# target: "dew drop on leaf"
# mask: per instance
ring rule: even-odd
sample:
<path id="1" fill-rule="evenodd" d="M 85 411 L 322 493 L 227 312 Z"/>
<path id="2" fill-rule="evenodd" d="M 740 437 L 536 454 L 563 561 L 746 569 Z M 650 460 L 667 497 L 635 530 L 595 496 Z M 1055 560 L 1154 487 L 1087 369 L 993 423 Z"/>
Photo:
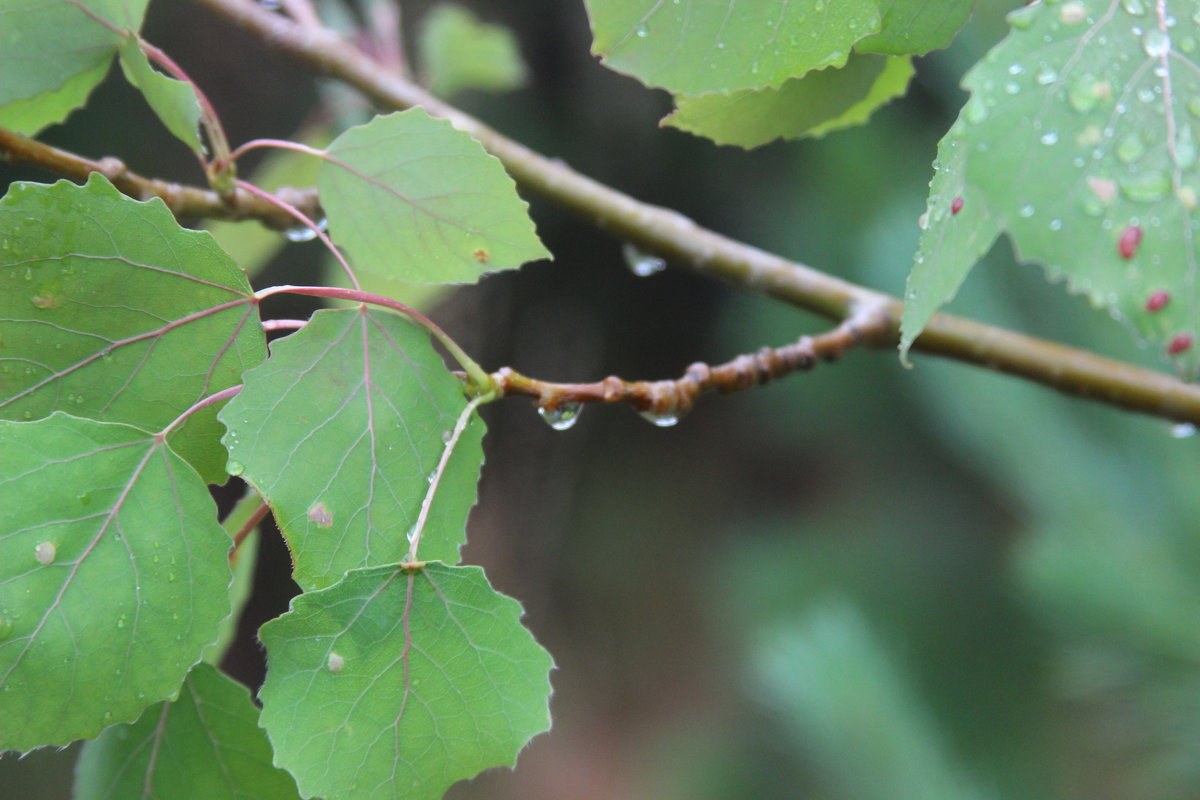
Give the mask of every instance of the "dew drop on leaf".
<path id="1" fill-rule="evenodd" d="M 538 406 L 538 413 L 547 424 L 555 430 L 566 430 L 574 426 L 580 415 L 582 408 L 582 404 L 577 402 L 562 402 L 552 408 L 545 406 Z"/>
<path id="2" fill-rule="evenodd" d="M 1157 28 L 1151 28 L 1144 33 L 1141 40 L 1142 48 L 1147 55 L 1153 58 L 1160 58 L 1165 56 L 1169 53 L 1171 45 L 1169 35 L 1163 31 Z"/>
<path id="3" fill-rule="evenodd" d="M 1147 10 L 1143 0 L 1121 0 L 1121 4 L 1125 11 L 1131 15 L 1136 16 L 1144 16 Z"/>
<path id="4" fill-rule="evenodd" d="M 1116 152 L 1117 158 L 1123 163 L 1130 164 L 1140 159 L 1145 152 L 1145 147 L 1140 137 L 1135 134 L 1131 134 L 1124 137 L 1117 143 Z"/>
<path id="5" fill-rule="evenodd" d="M 6 640 L 13 632 L 15 624 L 13 619 L 6 615 L 0 615 L 0 641 Z"/>
<path id="6" fill-rule="evenodd" d="M 1171 178 L 1164 173 L 1157 171 L 1149 171 L 1138 173 L 1122 180 L 1120 185 L 1123 193 L 1132 200 L 1139 202 L 1155 202 L 1165 197 L 1171 188 Z"/>
<path id="7" fill-rule="evenodd" d="M 48 541 L 38 544 L 35 548 L 35 557 L 38 562 L 44 566 L 48 566 L 54 562 L 56 557 L 56 547 L 54 543 Z"/>
<path id="8" fill-rule="evenodd" d="M 239 476 L 243 473 L 245 468 L 243 464 L 237 461 L 231 460 L 226 463 L 226 472 L 233 477 Z"/>
<path id="9" fill-rule="evenodd" d="M 289 241 L 296 242 L 303 242 L 310 241 L 318 237 L 317 231 L 305 225 L 300 225 L 295 227 L 286 229 L 283 234 Z M 323 218 L 316 221 L 316 228 L 323 232 L 326 230 L 328 222 Z"/>

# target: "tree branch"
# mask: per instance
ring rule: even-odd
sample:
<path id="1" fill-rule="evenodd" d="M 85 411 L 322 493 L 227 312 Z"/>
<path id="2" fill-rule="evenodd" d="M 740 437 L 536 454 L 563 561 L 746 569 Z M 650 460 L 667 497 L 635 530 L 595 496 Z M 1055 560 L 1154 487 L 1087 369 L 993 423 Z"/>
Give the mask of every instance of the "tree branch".
<path id="1" fill-rule="evenodd" d="M 882 308 L 889 320 L 886 333 L 875 344 L 892 347 L 898 339 L 901 301 L 703 229 L 680 213 L 640 202 L 512 141 L 400 76 L 382 69 L 380 65 L 332 31 L 300 26 L 250 0 L 195 0 L 314 70 L 346 82 L 383 107 L 393 109 L 420 106 L 473 136 L 502 163 L 521 186 L 599 225 L 643 250 L 695 271 L 737 284 L 836 320 L 846 319 L 857 306 Z M 1091 353 L 945 314 L 937 314 L 913 346 L 922 351 L 980 365 L 1029 379 L 1072 395 L 1086 397 L 1131 410 L 1200 424 L 1200 388 L 1154 370 L 1144 369 Z"/>
<path id="2" fill-rule="evenodd" d="M 131 170 L 118 158 L 106 157 L 97 161 L 53 147 L 17 133 L 0 128 L 0 157 L 11 163 L 36 165 L 83 182 L 91 172 L 98 172 L 108 178 L 119 191 L 138 200 L 160 197 L 176 217 L 215 218 L 233 220 L 256 219 L 271 228 L 285 230 L 296 226 L 297 222 L 287 211 L 243 189 L 238 189 L 225 197 L 211 190 L 141 176 Z M 284 188 L 275 193 L 313 219 L 323 216 L 318 206 L 315 189 L 294 189 Z"/>
<path id="3" fill-rule="evenodd" d="M 698 362 L 689 366 L 680 379 L 630 382 L 613 375 L 596 383 L 556 383 L 530 378 L 506 367 L 493 374 L 492 380 L 501 396 L 521 394 L 536 397 L 540 412 L 549 419 L 561 419 L 565 410 L 567 425 L 572 421 L 579 405 L 586 403 L 627 403 L 660 426 L 672 424 L 691 410 L 696 396 L 703 392 L 714 391 L 724 394 L 745 390 L 786 376 L 796 371 L 810 369 L 820 360 L 833 362 L 854 346 L 870 343 L 888 331 L 889 319 L 880 307 L 863 307 L 832 330 L 815 336 L 803 336 L 795 343 L 776 348 L 765 347 L 753 354 L 742 355 L 724 364 L 713 366 Z"/>

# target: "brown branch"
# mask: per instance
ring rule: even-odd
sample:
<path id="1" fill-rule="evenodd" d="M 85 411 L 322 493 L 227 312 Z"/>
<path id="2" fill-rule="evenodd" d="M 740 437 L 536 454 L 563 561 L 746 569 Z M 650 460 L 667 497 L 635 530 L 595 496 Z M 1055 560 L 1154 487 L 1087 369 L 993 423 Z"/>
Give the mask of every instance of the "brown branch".
<path id="1" fill-rule="evenodd" d="M 232 544 L 229 555 L 229 561 L 231 566 L 235 564 L 242 544 L 250 534 L 266 517 L 270 511 L 270 507 L 264 499 L 259 504 L 251 515 L 232 538 Z"/>
<path id="2" fill-rule="evenodd" d="M 691 410 L 698 395 L 710 391 L 726 394 L 745 390 L 786 376 L 796 371 L 811 369 L 819 361 L 833 362 L 854 346 L 871 343 L 888 332 L 889 320 L 883 308 L 862 307 L 832 330 L 816 336 L 803 336 L 797 342 L 777 348 L 764 347 L 755 353 L 742 355 L 721 365 L 710 366 L 702 362 L 691 364 L 680 379 L 630 382 L 614 376 L 592 383 L 557 383 L 530 378 L 506 367 L 493 374 L 492 380 L 500 396 L 525 395 L 534 397 L 544 416 L 556 415 L 562 409 L 586 403 L 627 403 L 657 424 L 672 424 Z"/>
<path id="3" fill-rule="evenodd" d="M 182 218 L 214 218 L 232 220 L 256 219 L 271 228 L 285 230 L 297 226 L 296 220 L 283 209 L 241 188 L 224 197 L 211 190 L 142 176 L 128 169 L 121 160 L 111 157 L 94 160 L 50 146 L 20 134 L 0 128 L 0 157 L 11 163 L 36 165 L 82 182 L 93 172 L 101 173 L 122 193 L 139 200 L 157 197 L 164 201 L 173 214 Z M 314 219 L 323 216 L 317 202 L 315 189 L 296 189 L 284 188 L 275 193 Z"/>
<path id="4" fill-rule="evenodd" d="M 403 77 L 389 72 L 332 31 L 304 28 L 250 0 L 195 0 L 314 70 L 350 84 L 381 106 L 392 109 L 419 106 L 470 134 L 501 161 L 521 186 L 607 229 L 646 252 L 701 273 L 717 277 L 834 319 L 845 319 L 855 307 L 866 305 L 882 308 L 889 319 L 887 335 L 877 341 L 884 346 L 895 346 L 902 303 L 898 299 L 848 282 L 701 228 L 679 213 L 637 201 L 497 133 L 479 121 L 436 98 Z M 1088 397 L 1131 410 L 1200 424 L 1200 388 L 1157 371 L 1140 368 L 1077 349 L 940 313 L 932 319 L 913 347 L 917 349 L 1017 375 L 1072 395 Z"/>

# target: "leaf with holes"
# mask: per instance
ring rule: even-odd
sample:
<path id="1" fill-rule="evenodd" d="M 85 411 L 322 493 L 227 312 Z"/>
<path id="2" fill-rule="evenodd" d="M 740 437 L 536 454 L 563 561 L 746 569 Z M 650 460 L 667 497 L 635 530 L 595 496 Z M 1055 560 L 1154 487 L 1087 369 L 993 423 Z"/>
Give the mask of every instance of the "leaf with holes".
<path id="1" fill-rule="evenodd" d="M 516 193 L 514 184 L 500 163 L 467 134 L 417 108 L 375 118 L 370 123 L 347 130 L 331 143 L 317 179 L 321 203 L 328 217 L 331 237 L 347 251 L 356 267 L 386 277 L 417 283 L 450 283 L 473 282 L 486 272 L 516 267 L 525 262 L 550 257 L 537 236 L 526 205 Z"/>
<path id="2" fill-rule="evenodd" d="M 811 70 L 844 65 L 853 45 L 864 37 L 880 31 L 881 18 L 878 0 L 800 0 L 768 0 L 740 4 L 732 0 L 692 0 L 686 3 L 672 3 L 659 0 L 585 0 L 594 38 L 593 50 L 610 68 L 633 76 L 649 86 L 665 88 L 675 93 L 691 95 L 745 89 L 774 88 Z"/>
<path id="3" fill-rule="evenodd" d="M 407 532 L 415 523 L 446 445 L 445 440 L 466 406 L 461 383 L 449 372 L 433 348 L 426 332 L 389 311 L 349 309 L 318 311 L 301 331 L 274 343 L 270 360 L 245 374 L 245 387 L 220 414 L 229 430 L 226 439 L 234 474 L 240 474 L 266 497 L 293 553 L 296 581 L 306 589 L 326 587 L 338 581 L 347 569 L 400 562 L 408 550 Z M 457 563 L 483 457 L 481 443 L 485 425 L 476 417 L 458 441 L 433 497 L 419 552 L 422 558 Z"/>
<path id="4" fill-rule="evenodd" d="M 215 519 L 216 509 L 205 485 L 189 464 L 156 437 L 128 426 L 81 419 L 59 413 L 29 424 L 0 421 L 5 467 L 0 479 L 0 706 L 0 750 L 59 745 L 94 736 L 110 724 L 135 720 L 147 706 L 173 695 L 229 611 L 229 539 Z"/>
<path id="5" fill-rule="evenodd" d="M 135 37 L 131 37 L 121 46 L 119 60 L 127 80 L 143 94 L 147 102 L 170 132 L 197 153 L 204 153 L 205 149 L 199 135 L 200 108 L 194 88 L 188 83 L 171 78 L 153 69 Z"/>
<path id="6" fill-rule="evenodd" d="M 56 411 L 159 430 L 201 398 L 239 383 L 242 371 L 265 358 L 265 344 L 254 297 L 245 276 L 205 233 L 182 229 L 161 201 L 138 202 L 124 196 L 95 172 L 84 187 L 63 181 L 53 185 L 13 184 L 0 203 L 0 418 L 20 420 L 38 419 Z M 171 438 L 172 447 L 191 462 L 208 482 L 223 482 L 225 458 L 215 408 L 206 408 L 190 417 Z"/>
<path id="7" fill-rule="evenodd" d="M 531 737 L 548 729 L 551 659 L 520 623 L 521 605 L 491 588 L 480 569 L 430 563 L 413 570 L 389 567 L 355 570 L 332 588 L 298 596 L 287 614 L 262 626 L 260 634 L 268 655 L 268 675 L 260 696 L 263 705 L 262 722 L 274 747 L 277 762 L 293 773 L 303 794 L 335 800 L 358 798 L 421 800 L 439 798 L 453 783 L 491 766 L 515 764 L 518 752 Z"/>
<path id="8" fill-rule="evenodd" d="M 30 135 L 53 123 L 62 121 L 73 110 L 83 105 L 91 91 L 104 77 L 111 61 L 125 37 L 99 20 L 104 20 L 122 31 L 138 31 L 148 0 L 89 0 L 81 3 L 62 0 L 35 3 L 10 1 L 0 11 L 3 15 L 3 36 L 0 45 L 0 126 Z"/>
<path id="9" fill-rule="evenodd" d="M 516 38 L 507 28 L 482 22 L 470 12 L 458 6 L 444 4 L 433 7 L 421 21 L 419 50 L 422 74 L 431 91 L 446 97 L 465 89 L 500 91 L 519 88 L 527 81 L 527 70 L 521 58 Z"/>
<path id="10" fill-rule="evenodd" d="M 177 699 L 151 706 L 135 724 L 113 726 L 83 747 L 75 774 L 75 800 L 122 800 L 135 797 L 151 800 L 239 800 L 250 798 L 281 800 L 299 797 L 292 776 L 273 766 L 271 747 L 258 723 L 259 713 L 246 689 L 209 665 L 201 663 L 188 674 Z"/>
<path id="11" fill-rule="evenodd" d="M 718 144 L 730 144 L 748 148 L 758 147 L 779 138 L 821 137 L 832 131 L 862 123 L 879 107 L 905 92 L 913 71 L 909 58 L 854 54 L 842 69 L 831 68 L 809 73 L 802 78 L 790 80 L 777 89 L 747 90 L 725 94 L 715 93 L 691 97 L 676 97 L 677 110 L 662 123 L 711 139 Z"/>
<path id="12" fill-rule="evenodd" d="M 964 204 L 980 198 L 1000 229 L 1008 231 L 1021 258 L 1042 263 L 1051 279 L 1065 279 L 1069 288 L 1130 322 L 1137 332 L 1171 355 L 1182 373 L 1194 376 L 1200 363 L 1192 343 L 1197 334 L 1197 202 L 1200 180 L 1196 170 L 1200 108 L 1200 74 L 1195 57 L 1200 30 L 1191 5 L 1177 2 L 1093 3 L 1071 0 L 1028 6 L 1009 16 L 1014 30 L 964 80 L 972 95 L 950 135 L 962 151 Z M 955 261 L 971 253 L 923 246 L 918 258 L 926 261 L 926 276 L 966 269 Z M 915 279 L 908 290 L 925 296 L 926 312 L 945 299 L 945 290 Z M 908 315 L 904 336 L 910 341 L 928 316 Z M 954 226 L 963 216 L 943 216 L 944 224 Z M 931 210 L 950 201 L 934 197 Z"/>

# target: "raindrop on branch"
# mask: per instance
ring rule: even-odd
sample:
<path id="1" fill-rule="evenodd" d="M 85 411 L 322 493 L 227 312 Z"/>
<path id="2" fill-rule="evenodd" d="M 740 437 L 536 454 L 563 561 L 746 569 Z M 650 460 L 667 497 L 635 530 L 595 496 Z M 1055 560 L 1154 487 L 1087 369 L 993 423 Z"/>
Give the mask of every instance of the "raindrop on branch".
<path id="1" fill-rule="evenodd" d="M 574 402 L 562 402 L 554 407 L 538 406 L 538 413 L 547 424 L 552 428 L 559 431 L 566 430 L 574 426 L 578 420 L 582 409 L 582 403 Z"/>
<path id="2" fill-rule="evenodd" d="M 645 253 L 628 243 L 622 246 L 622 254 L 631 272 L 638 277 L 647 277 L 664 270 L 666 266 L 665 259 Z"/>
<path id="3" fill-rule="evenodd" d="M 317 238 L 317 233 L 314 229 L 304 225 L 286 229 L 283 233 L 288 240 L 294 242 L 303 242 L 310 241 Z M 316 228 L 322 232 L 326 231 L 327 225 L 327 219 L 323 218 L 316 222 Z"/>

